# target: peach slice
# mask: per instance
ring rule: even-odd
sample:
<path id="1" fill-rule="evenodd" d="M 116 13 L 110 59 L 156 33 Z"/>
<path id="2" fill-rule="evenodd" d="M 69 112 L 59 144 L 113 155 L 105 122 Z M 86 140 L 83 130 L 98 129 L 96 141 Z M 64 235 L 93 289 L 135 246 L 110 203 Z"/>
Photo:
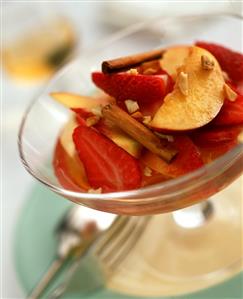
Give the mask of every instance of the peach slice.
<path id="1" fill-rule="evenodd" d="M 162 69 L 166 71 L 169 75 L 171 75 L 173 79 L 176 77 L 177 73 L 177 69 L 183 65 L 184 65 L 185 60 L 188 56 L 190 51 L 190 47 L 188 46 L 176 46 L 178 47 L 174 47 L 168 48 L 164 54 L 162 59 L 160 61 L 160 65 Z"/>
<path id="2" fill-rule="evenodd" d="M 115 143 L 126 151 L 131 155 L 135 157 L 135 158 L 139 158 L 141 153 L 142 147 L 142 145 L 138 142 L 132 138 L 120 129 L 108 121 L 106 120 L 101 120 L 95 127 L 100 132 L 110 139 Z"/>
<path id="3" fill-rule="evenodd" d="M 166 131 L 183 131 L 195 129 L 205 125 L 214 119 L 219 112 L 224 102 L 224 79 L 219 64 L 212 54 L 202 48 L 196 47 L 191 47 L 189 55 L 185 60 L 185 64 L 180 67 L 180 71 L 177 77 L 175 86 L 172 92 L 165 97 L 164 102 L 158 110 L 151 121 L 150 126 L 157 130 Z M 206 56 L 210 62 L 214 64 L 213 69 L 204 69 L 202 66 L 202 56 Z"/>
<path id="4" fill-rule="evenodd" d="M 56 101 L 69 108 L 73 108 L 74 109 L 79 108 L 84 109 L 88 111 L 90 111 L 100 105 L 105 105 L 113 101 L 113 98 L 109 97 L 110 96 L 105 96 L 102 94 L 96 97 L 86 96 L 84 96 L 72 93 L 64 92 L 54 92 L 50 94 Z"/>
<path id="5" fill-rule="evenodd" d="M 74 117 L 68 121 L 63 130 L 60 136 L 60 143 L 59 150 L 60 158 L 64 160 L 58 164 L 62 165 L 63 171 L 69 174 L 70 179 L 71 179 L 80 187 L 84 189 L 88 189 L 89 185 L 88 184 L 86 175 L 84 167 L 77 154 L 73 140 L 72 135 L 74 130 L 78 125 Z"/>

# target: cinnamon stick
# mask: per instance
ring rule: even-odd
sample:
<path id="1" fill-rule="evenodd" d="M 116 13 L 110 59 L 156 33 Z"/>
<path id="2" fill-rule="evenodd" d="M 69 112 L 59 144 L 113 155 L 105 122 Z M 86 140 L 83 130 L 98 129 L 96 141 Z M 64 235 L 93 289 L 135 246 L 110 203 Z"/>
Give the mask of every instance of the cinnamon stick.
<path id="1" fill-rule="evenodd" d="M 128 56 L 122 57 L 116 59 L 104 61 L 102 64 L 102 72 L 108 74 L 115 72 L 117 72 L 130 69 L 130 68 L 135 67 L 141 64 L 142 63 L 150 61 L 161 58 L 164 52 L 163 48 L 150 51 L 141 53 Z"/>
<path id="2" fill-rule="evenodd" d="M 177 154 L 177 150 L 166 140 L 162 140 L 146 127 L 140 123 L 123 110 L 116 105 L 112 104 L 109 104 L 103 107 L 102 112 L 103 116 L 112 122 L 118 127 L 136 140 L 153 153 L 157 155 L 167 162 L 170 162 L 175 155 Z"/>

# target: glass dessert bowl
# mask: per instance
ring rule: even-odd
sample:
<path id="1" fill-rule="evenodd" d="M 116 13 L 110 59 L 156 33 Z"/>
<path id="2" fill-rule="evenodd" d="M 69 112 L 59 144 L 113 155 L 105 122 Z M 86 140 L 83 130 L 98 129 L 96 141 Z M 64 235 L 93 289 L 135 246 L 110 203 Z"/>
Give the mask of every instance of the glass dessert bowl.
<path id="1" fill-rule="evenodd" d="M 25 115 L 19 133 L 19 145 L 21 158 L 28 171 L 37 179 L 53 191 L 74 202 L 97 210 L 124 215 L 139 215 L 158 214 L 171 212 L 178 229 L 174 236 L 181 236 L 193 228 L 198 230 L 198 234 L 204 231 L 208 218 L 217 219 L 217 214 L 212 201 L 206 199 L 225 188 L 242 174 L 243 166 L 243 145 L 240 143 L 228 152 L 209 164 L 180 177 L 160 183 L 129 191 L 122 191 L 98 194 L 76 191 L 72 188 L 62 186 L 58 181 L 53 168 L 53 154 L 61 131 L 70 118 L 71 112 L 51 98 L 50 93 L 62 91 L 85 95 L 91 95 L 95 89 L 90 79 L 90 73 L 98 69 L 102 61 L 108 58 L 114 58 L 155 48 L 160 48 L 175 44 L 192 44 L 197 40 L 200 32 L 200 39 L 205 39 L 217 43 L 227 45 L 236 50 L 240 49 L 239 33 L 242 25 L 242 19 L 231 16 L 200 16 L 169 18 L 158 19 L 145 24 L 140 24 L 119 33 L 106 42 L 86 52 L 78 59 L 59 72 L 42 93 L 31 105 Z M 241 266 L 241 256 L 238 252 L 229 258 L 225 264 L 223 258 L 218 260 L 207 268 L 202 265 L 204 259 L 198 260 L 198 269 L 184 276 L 183 271 L 165 271 L 169 277 L 176 277 L 181 285 L 183 280 L 189 280 L 193 277 L 201 281 L 206 280 L 207 284 L 201 284 L 201 288 L 213 283 L 208 281 L 208 274 L 216 273 L 223 268 L 234 268 L 231 274 L 239 270 Z M 209 238 L 205 241 L 210 243 L 212 255 L 220 251 L 227 251 L 226 246 L 231 246 L 230 233 L 225 241 L 219 241 L 216 237 L 213 241 Z M 201 222 L 196 221 L 186 224 L 188 216 L 193 213 L 202 218 Z M 230 217 L 226 216 L 220 228 L 230 225 Z M 186 260 L 192 254 L 189 250 L 181 259 Z M 173 259 L 173 253 L 167 252 L 165 259 Z M 226 277 L 225 273 L 214 281 L 219 281 Z M 191 240 L 187 240 L 185 248 L 189 248 Z M 185 264 L 178 262 L 181 268 L 186 268 Z M 178 246 L 177 242 L 175 238 L 174 247 Z M 189 206 L 193 208 L 180 210 Z"/>

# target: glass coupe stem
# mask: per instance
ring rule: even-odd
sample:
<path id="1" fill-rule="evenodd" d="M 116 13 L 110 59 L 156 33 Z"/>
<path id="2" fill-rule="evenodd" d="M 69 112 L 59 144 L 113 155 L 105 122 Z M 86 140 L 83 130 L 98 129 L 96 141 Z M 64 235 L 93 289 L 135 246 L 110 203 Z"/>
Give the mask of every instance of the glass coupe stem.
<path id="1" fill-rule="evenodd" d="M 213 214 L 213 206 L 211 201 L 210 200 L 206 200 L 202 202 L 186 208 L 176 211 L 172 213 L 174 221 L 181 227 L 190 229 L 199 227 L 203 225 L 205 225 L 205 223 L 209 221 Z"/>

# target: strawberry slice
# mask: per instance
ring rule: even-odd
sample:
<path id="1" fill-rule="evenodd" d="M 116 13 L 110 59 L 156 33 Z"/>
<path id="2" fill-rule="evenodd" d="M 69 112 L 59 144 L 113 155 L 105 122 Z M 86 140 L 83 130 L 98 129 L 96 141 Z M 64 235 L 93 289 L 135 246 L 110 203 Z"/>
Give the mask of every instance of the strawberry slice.
<path id="1" fill-rule="evenodd" d="M 240 53 L 234 51 L 223 46 L 217 44 L 200 41 L 195 43 L 197 46 L 205 49 L 212 53 L 218 61 L 223 70 L 227 72 L 230 77 L 233 81 L 241 81 L 243 78 L 243 55 Z"/>
<path id="2" fill-rule="evenodd" d="M 124 109 L 124 101 L 128 99 L 139 102 L 140 109 L 143 113 L 147 113 L 153 110 L 154 105 L 158 106 L 158 107 L 162 104 L 164 96 L 166 95 L 166 90 L 167 88 L 165 82 L 161 76 L 162 75 L 143 75 L 141 74 L 135 75 L 127 73 L 120 73 L 108 75 L 101 72 L 93 72 L 92 75 L 92 79 L 96 86 L 100 88 L 112 97 L 116 98 L 118 104 Z"/>
<path id="3" fill-rule="evenodd" d="M 236 87 L 236 91 L 239 93 L 237 94 L 243 95 L 243 80 L 238 82 L 237 81 Z"/>
<path id="4" fill-rule="evenodd" d="M 193 140 L 198 146 L 202 147 L 206 147 L 213 144 L 214 145 L 216 144 L 220 146 L 220 144 L 225 143 L 236 140 L 238 136 L 242 129 L 242 126 L 233 126 L 231 127 L 221 127 L 210 129 L 204 130 L 200 130 L 194 133 L 193 134 Z"/>
<path id="5" fill-rule="evenodd" d="M 83 163 L 91 187 L 95 189 L 101 187 L 104 193 L 105 192 L 121 191 L 139 188 L 141 185 L 141 173 L 138 161 L 121 148 L 104 136 L 100 135 L 97 131 L 92 128 L 83 126 L 79 126 L 74 131 L 73 138 L 79 157 Z"/>
<path id="6" fill-rule="evenodd" d="M 243 124 L 243 95 L 239 95 L 235 101 L 233 102 L 226 100 L 221 110 L 217 116 L 213 121 L 213 124 L 218 125 L 232 125 Z"/>
<path id="7" fill-rule="evenodd" d="M 201 159 L 199 150 L 189 137 L 185 136 L 174 136 L 175 139 L 173 143 L 178 150 L 178 154 L 172 162 L 168 164 L 156 155 L 148 151 L 142 156 L 141 161 L 146 165 L 152 169 L 168 177 L 177 177 L 191 172 L 192 171 L 197 169 L 203 165 L 202 159 Z"/>
<path id="8" fill-rule="evenodd" d="M 237 138 L 242 129 L 242 126 L 234 126 L 230 127 L 226 127 L 210 129 L 198 131 L 193 134 L 193 141 L 198 147 L 201 153 L 202 159 L 204 163 L 208 163 L 214 160 L 227 152 L 234 147 L 237 143 Z"/>

